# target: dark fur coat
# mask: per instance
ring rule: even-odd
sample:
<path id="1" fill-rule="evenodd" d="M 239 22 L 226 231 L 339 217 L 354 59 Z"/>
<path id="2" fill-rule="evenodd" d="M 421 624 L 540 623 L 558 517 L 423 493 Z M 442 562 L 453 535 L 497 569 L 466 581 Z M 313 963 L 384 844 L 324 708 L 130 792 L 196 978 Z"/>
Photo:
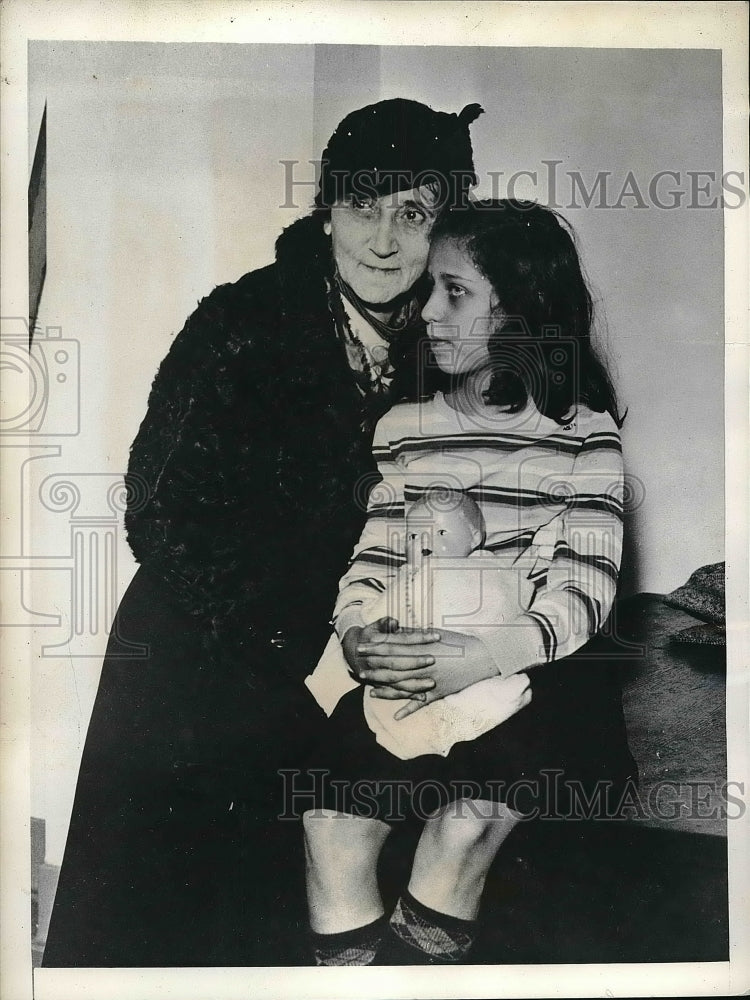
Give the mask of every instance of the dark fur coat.
<path id="1" fill-rule="evenodd" d="M 137 560 L 166 580 L 180 606 L 205 623 L 214 653 L 222 657 L 251 638 L 274 647 L 292 646 L 296 668 L 306 674 L 325 640 L 339 580 L 361 531 L 367 494 L 375 475 L 370 449 L 372 431 L 362 431 L 363 402 L 352 377 L 329 310 L 327 283 L 333 269 L 329 242 L 319 220 L 309 216 L 287 228 L 276 243 L 276 263 L 217 288 L 199 303 L 162 363 L 152 387 L 147 413 L 132 447 L 128 475 L 130 503 L 126 517 L 127 537 Z M 394 358 L 397 373 L 390 400 L 413 393 L 421 325 L 402 335 Z M 300 643 L 309 651 L 299 661 Z"/>

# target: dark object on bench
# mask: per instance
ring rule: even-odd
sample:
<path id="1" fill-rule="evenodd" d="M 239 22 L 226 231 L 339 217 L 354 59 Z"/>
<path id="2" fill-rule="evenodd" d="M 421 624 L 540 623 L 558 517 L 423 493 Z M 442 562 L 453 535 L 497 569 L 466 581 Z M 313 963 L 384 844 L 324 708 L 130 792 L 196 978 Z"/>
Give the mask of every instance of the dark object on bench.
<path id="1" fill-rule="evenodd" d="M 663 598 L 665 604 L 682 610 L 706 623 L 705 625 L 695 625 L 680 630 L 672 636 L 675 640 L 693 643 L 725 644 L 725 564 L 721 562 L 701 567 L 692 574 L 686 583 Z"/>

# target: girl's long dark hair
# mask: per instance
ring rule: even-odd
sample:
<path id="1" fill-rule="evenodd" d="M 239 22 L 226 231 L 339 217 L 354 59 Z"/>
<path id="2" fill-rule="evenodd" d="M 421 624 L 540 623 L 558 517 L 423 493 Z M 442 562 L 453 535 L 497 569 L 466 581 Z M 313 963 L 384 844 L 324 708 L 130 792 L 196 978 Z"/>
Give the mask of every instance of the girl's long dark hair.
<path id="1" fill-rule="evenodd" d="M 492 283 L 502 314 L 488 344 L 492 367 L 489 386 L 484 395 L 486 403 L 520 411 L 531 396 L 540 412 L 563 425 L 579 403 L 597 412 L 609 412 L 619 428 L 623 422 L 611 377 L 592 344 L 593 302 L 581 269 L 573 232 L 567 222 L 553 210 L 529 201 L 485 200 L 470 202 L 467 207 L 443 214 L 433 229 L 432 240 L 443 238 L 455 240 L 465 249 L 477 269 Z"/>

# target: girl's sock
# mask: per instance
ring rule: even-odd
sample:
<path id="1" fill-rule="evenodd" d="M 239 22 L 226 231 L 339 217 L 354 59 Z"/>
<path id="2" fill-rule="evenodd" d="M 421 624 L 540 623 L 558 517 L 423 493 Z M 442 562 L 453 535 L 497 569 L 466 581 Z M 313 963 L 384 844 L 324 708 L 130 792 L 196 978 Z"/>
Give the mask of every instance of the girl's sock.
<path id="1" fill-rule="evenodd" d="M 387 929 L 387 918 L 383 915 L 374 921 L 364 926 L 333 934 L 322 934 L 311 932 L 311 941 L 316 966 L 362 966 L 372 964 L 384 934 Z"/>
<path id="2" fill-rule="evenodd" d="M 377 955 L 377 965 L 435 964 L 457 962 L 464 958 L 474 941 L 476 934 L 477 922 L 460 919 L 437 911 L 419 902 L 406 890 L 398 902 L 390 921 L 389 930 Z"/>

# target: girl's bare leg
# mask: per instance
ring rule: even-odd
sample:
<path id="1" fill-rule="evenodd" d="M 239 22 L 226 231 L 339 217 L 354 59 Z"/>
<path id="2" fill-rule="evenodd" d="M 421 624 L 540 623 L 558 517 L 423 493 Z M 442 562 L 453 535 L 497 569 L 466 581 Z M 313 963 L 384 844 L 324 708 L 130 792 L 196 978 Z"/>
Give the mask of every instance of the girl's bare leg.
<path id="1" fill-rule="evenodd" d="M 487 875 L 499 848 L 521 818 L 503 804 L 487 800 L 461 800 L 451 804 L 426 822 L 416 850 L 409 887 L 410 894 L 427 907 L 460 919 L 471 921 L 476 919 Z"/>
<path id="2" fill-rule="evenodd" d="M 320 809 L 303 815 L 306 864 L 306 885 L 311 929 L 317 934 L 336 934 L 369 924 L 383 915 L 383 905 L 377 881 L 377 861 L 391 827 L 380 820 Z"/>

